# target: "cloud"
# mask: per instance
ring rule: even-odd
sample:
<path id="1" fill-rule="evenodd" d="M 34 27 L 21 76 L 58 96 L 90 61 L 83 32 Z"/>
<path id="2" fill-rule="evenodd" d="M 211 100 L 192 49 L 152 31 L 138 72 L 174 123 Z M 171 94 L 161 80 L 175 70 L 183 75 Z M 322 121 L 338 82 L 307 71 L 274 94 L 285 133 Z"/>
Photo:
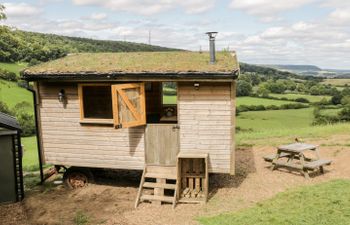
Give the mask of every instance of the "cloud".
<path id="1" fill-rule="evenodd" d="M 103 7 L 115 11 L 122 11 L 134 13 L 144 15 L 153 15 L 159 13 L 165 12 L 171 9 L 174 9 L 179 7 L 183 9 L 186 13 L 191 14 L 201 13 L 208 10 L 214 6 L 215 0 L 185 0 L 187 1 L 179 0 L 157 0 L 153 1 L 135 0 L 129 0 L 131 1 L 123 0 L 108 0 L 104 1 L 96 0 L 71 0 L 76 5 L 82 6 L 86 5 L 90 5 Z"/>
<path id="2" fill-rule="evenodd" d="M 277 19 L 279 14 L 286 11 L 298 8 L 304 5 L 314 2 L 316 0 L 296 0 L 286 1 L 266 0 L 232 0 L 230 4 L 230 8 L 234 9 L 241 10 L 251 15 L 259 17 L 262 21 L 267 22 Z"/>
<path id="3" fill-rule="evenodd" d="M 40 15 L 42 12 L 42 10 L 36 6 L 25 3 L 4 3 L 5 8 L 5 12 L 7 16 L 7 17 L 11 18 L 12 17 L 30 17 Z"/>
<path id="4" fill-rule="evenodd" d="M 93 20 L 102 20 L 107 18 L 107 14 L 103 13 L 93 13 L 89 18 Z"/>

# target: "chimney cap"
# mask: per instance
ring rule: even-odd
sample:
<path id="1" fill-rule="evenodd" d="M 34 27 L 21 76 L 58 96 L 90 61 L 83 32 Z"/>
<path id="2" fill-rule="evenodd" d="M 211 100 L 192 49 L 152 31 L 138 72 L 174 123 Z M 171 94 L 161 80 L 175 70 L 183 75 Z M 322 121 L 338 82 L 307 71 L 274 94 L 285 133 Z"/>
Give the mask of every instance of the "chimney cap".
<path id="1" fill-rule="evenodd" d="M 206 32 L 207 35 L 211 38 L 215 38 L 218 33 L 219 32 L 210 31 L 212 32 Z"/>

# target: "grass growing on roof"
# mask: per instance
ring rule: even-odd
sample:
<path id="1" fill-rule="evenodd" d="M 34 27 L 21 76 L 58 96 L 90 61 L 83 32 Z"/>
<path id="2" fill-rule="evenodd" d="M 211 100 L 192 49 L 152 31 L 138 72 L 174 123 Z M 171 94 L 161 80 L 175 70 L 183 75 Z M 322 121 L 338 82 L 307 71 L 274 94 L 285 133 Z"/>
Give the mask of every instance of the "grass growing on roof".
<path id="1" fill-rule="evenodd" d="M 228 52 L 218 52 L 216 56 L 218 61 L 213 65 L 209 63 L 209 53 L 202 53 L 185 51 L 181 52 L 177 52 L 140 52 L 118 53 L 88 53 L 74 54 L 55 60 L 28 68 L 25 72 L 29 74 L 44 73 L 62 73 L 95 72 L 99 73 L 118 72 L 143 73 L 144 72 L 226 72 L 231 72 L 238 69 L 238 63 L 236 57 L 234 57 Z"/>
<path id="2" fill-rule="evenodd" d="M 254 224 L 255 225 L 273 225 L 286 224 L 305 225 L 334 224 L 349 224 L 350 218 L 350 180 L 336 180 L 316 185 L 304 187 L 278 194 L 272 199 L 257 204 L 254 207 L 234 213 L 224 214 L 208 218 L 203 217 L 198 219 L 202 225 L 229 225 L 233 224 L 240 225 Z"/>
<path id="3" fill-rule="evenodd" d="M 286 104 L 292 104 L 293 102 L 281 100 L 268 99 L 264 98 L 248 97 L 238 97 L 236 100 L 236 102 L 237 106 L 244 105 L 262 105 L 267 106 L 271 105 L 280 106 Z"/>

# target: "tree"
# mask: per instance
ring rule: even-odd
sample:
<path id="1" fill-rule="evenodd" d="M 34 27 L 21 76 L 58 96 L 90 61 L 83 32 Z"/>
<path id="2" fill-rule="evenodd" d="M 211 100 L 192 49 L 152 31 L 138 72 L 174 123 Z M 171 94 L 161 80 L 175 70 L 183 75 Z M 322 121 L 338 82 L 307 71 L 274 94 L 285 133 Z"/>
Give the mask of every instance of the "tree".
<path id="1" fill-rule="evenodd" d="M 346 106 L 350 106 L 350 96 L 344 96 L 341 100 L 341 104 Z"/>
<path id="2" fill-rule="evenodd" d="M 257 94 L 260 96 L 264 97 L 268 97 L 270 93 L 270 91 L 264 86 L 266 85 L 259 85 L 259 87 L 257 91 Z"/>
<path id="3" fill-rule="evenodd" d="M 302 83 L 298 83 L 296 87 L 296 89 L 297 91 L 302 93 L 306 92 L 306 88 L 304 84 Z"/>
<path id="4" fill-rule="evenodd" d="M 0 20 L 3 20 L 7 18 L 5 13 L 4 12 L 5 8 L 6 7 L 0 4 Z"/>
<path id="5" fill-rule="evenodd" d="M 237 96 L 249 96 L 251 94 L 252 90 L 252 85 L 248 82 L 244 80 L 238 80 L 237 85 Z"/>

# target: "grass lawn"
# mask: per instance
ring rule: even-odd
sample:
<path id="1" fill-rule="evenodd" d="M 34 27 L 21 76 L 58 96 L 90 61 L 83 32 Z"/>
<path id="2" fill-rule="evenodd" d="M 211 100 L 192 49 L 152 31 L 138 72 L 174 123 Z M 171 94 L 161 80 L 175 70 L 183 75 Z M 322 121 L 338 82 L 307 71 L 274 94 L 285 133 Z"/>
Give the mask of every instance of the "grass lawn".
<path id="1" fill-rule="evenodd" d="M 328 100 L 332 99 L 331 98 L 331 96 L 316 96 L 304 94 L 295 94 L 291 93 L 285 94 L 275 94 L 271 93 L 270 96 L 280 98 L 284 98 L 282 97 L 292 100 L 294 100 L 298 98 L 303 98 L 307 99 L 311 102 L 318 102 L 325 98 Z"/>
<path id="2" fill-rule="evenodd" d="M 23 162 L 23 167 L 24 171 L 34 171 L 39 169 L 38 157 L 37 148 L 36 137 L 34 136 L 30 137 L 26 137 L 22 138 L 22 144 L 24 149 Z"/>
<path id="3" fill-rule="evenodd" d="M 326 84 L 330 84 L 336 86 L 344 86 L 346 84 L 350 85 L 350 79 L 326 79 L 321 83 Z"/>
<path id="4" fill-rule="evenodd" d="M 163 104 L 177 104 L 177 96 L 175 95 L 164 95 L 163 98 Z"/>
<path id="5" fill-rule="evenodd" d="M 25 68 L 26 68 L 28 64 L 26 63 L 8 63 L 0 62 L 0 68 L 3 69 L 7 70 L 8 71 L 16 73 L 18 76 L 19 74 L 19 72 Z"/>
<path id="6" fill-rule="evenodd" d="M 338 114 L 342 109 L 343 108 L 337 108 L 335 109 L 323 109 L 320 111 L 322 115 L 329 115 L 334 116 Z"/>
<path id="7" fill-rule="evenodd" d="M 199 218 L 200 223 L 204 225 L 229 225 L 233 224 L 238 225 L 245 225 L 249 224 L 260 225 L 273 225 L 286 224 L 305 225 L 334 224 L 349 224 L 350 218 L 350 180 L 336 180 L 316 185 L 304 187 L 278 194 L 272 199 L 257 204 L 254 207 L 242 210 L 238 212 L 229 214 L 224 214 L 209 218 Z"/>
<path id="8" fill-rule="evenodd" d="M 301 128 L 308 127 L 312 124 L 313 118 L 313 108 L 307 108 L 305 109 L 278 110 L 264 111 L 257 111 L 245 112 L 241 113 L 237 118 L 237 126 L 244 130 L 259 131 L 269 130 L 274 129 L 287 129 L 295 127 Z"/>
<path id="9" fill-rule="evenodd" d="M 251 97 L 238 97 L 236 102 L 237 106 L 244 105 L 262 105 L 266 106 L 273 105 L 280 106 L 285 104 L 289 104 L 293 102 L 288 101 L 278 100 L 261 98 Z"/>
<path id="10" fill-rule="evenodd" d="M 0 80 L 0 101 L 1 101 L 5 103 L 11 108 L 12 108 L 18 103 L 25 101 L 33 105 L 32 93 L 25 89 L 18 86 L 15 82 L 11 82 L 2 80 Z M 33 113 L 33 107 L 28 107 L 28 112 Z"/>

